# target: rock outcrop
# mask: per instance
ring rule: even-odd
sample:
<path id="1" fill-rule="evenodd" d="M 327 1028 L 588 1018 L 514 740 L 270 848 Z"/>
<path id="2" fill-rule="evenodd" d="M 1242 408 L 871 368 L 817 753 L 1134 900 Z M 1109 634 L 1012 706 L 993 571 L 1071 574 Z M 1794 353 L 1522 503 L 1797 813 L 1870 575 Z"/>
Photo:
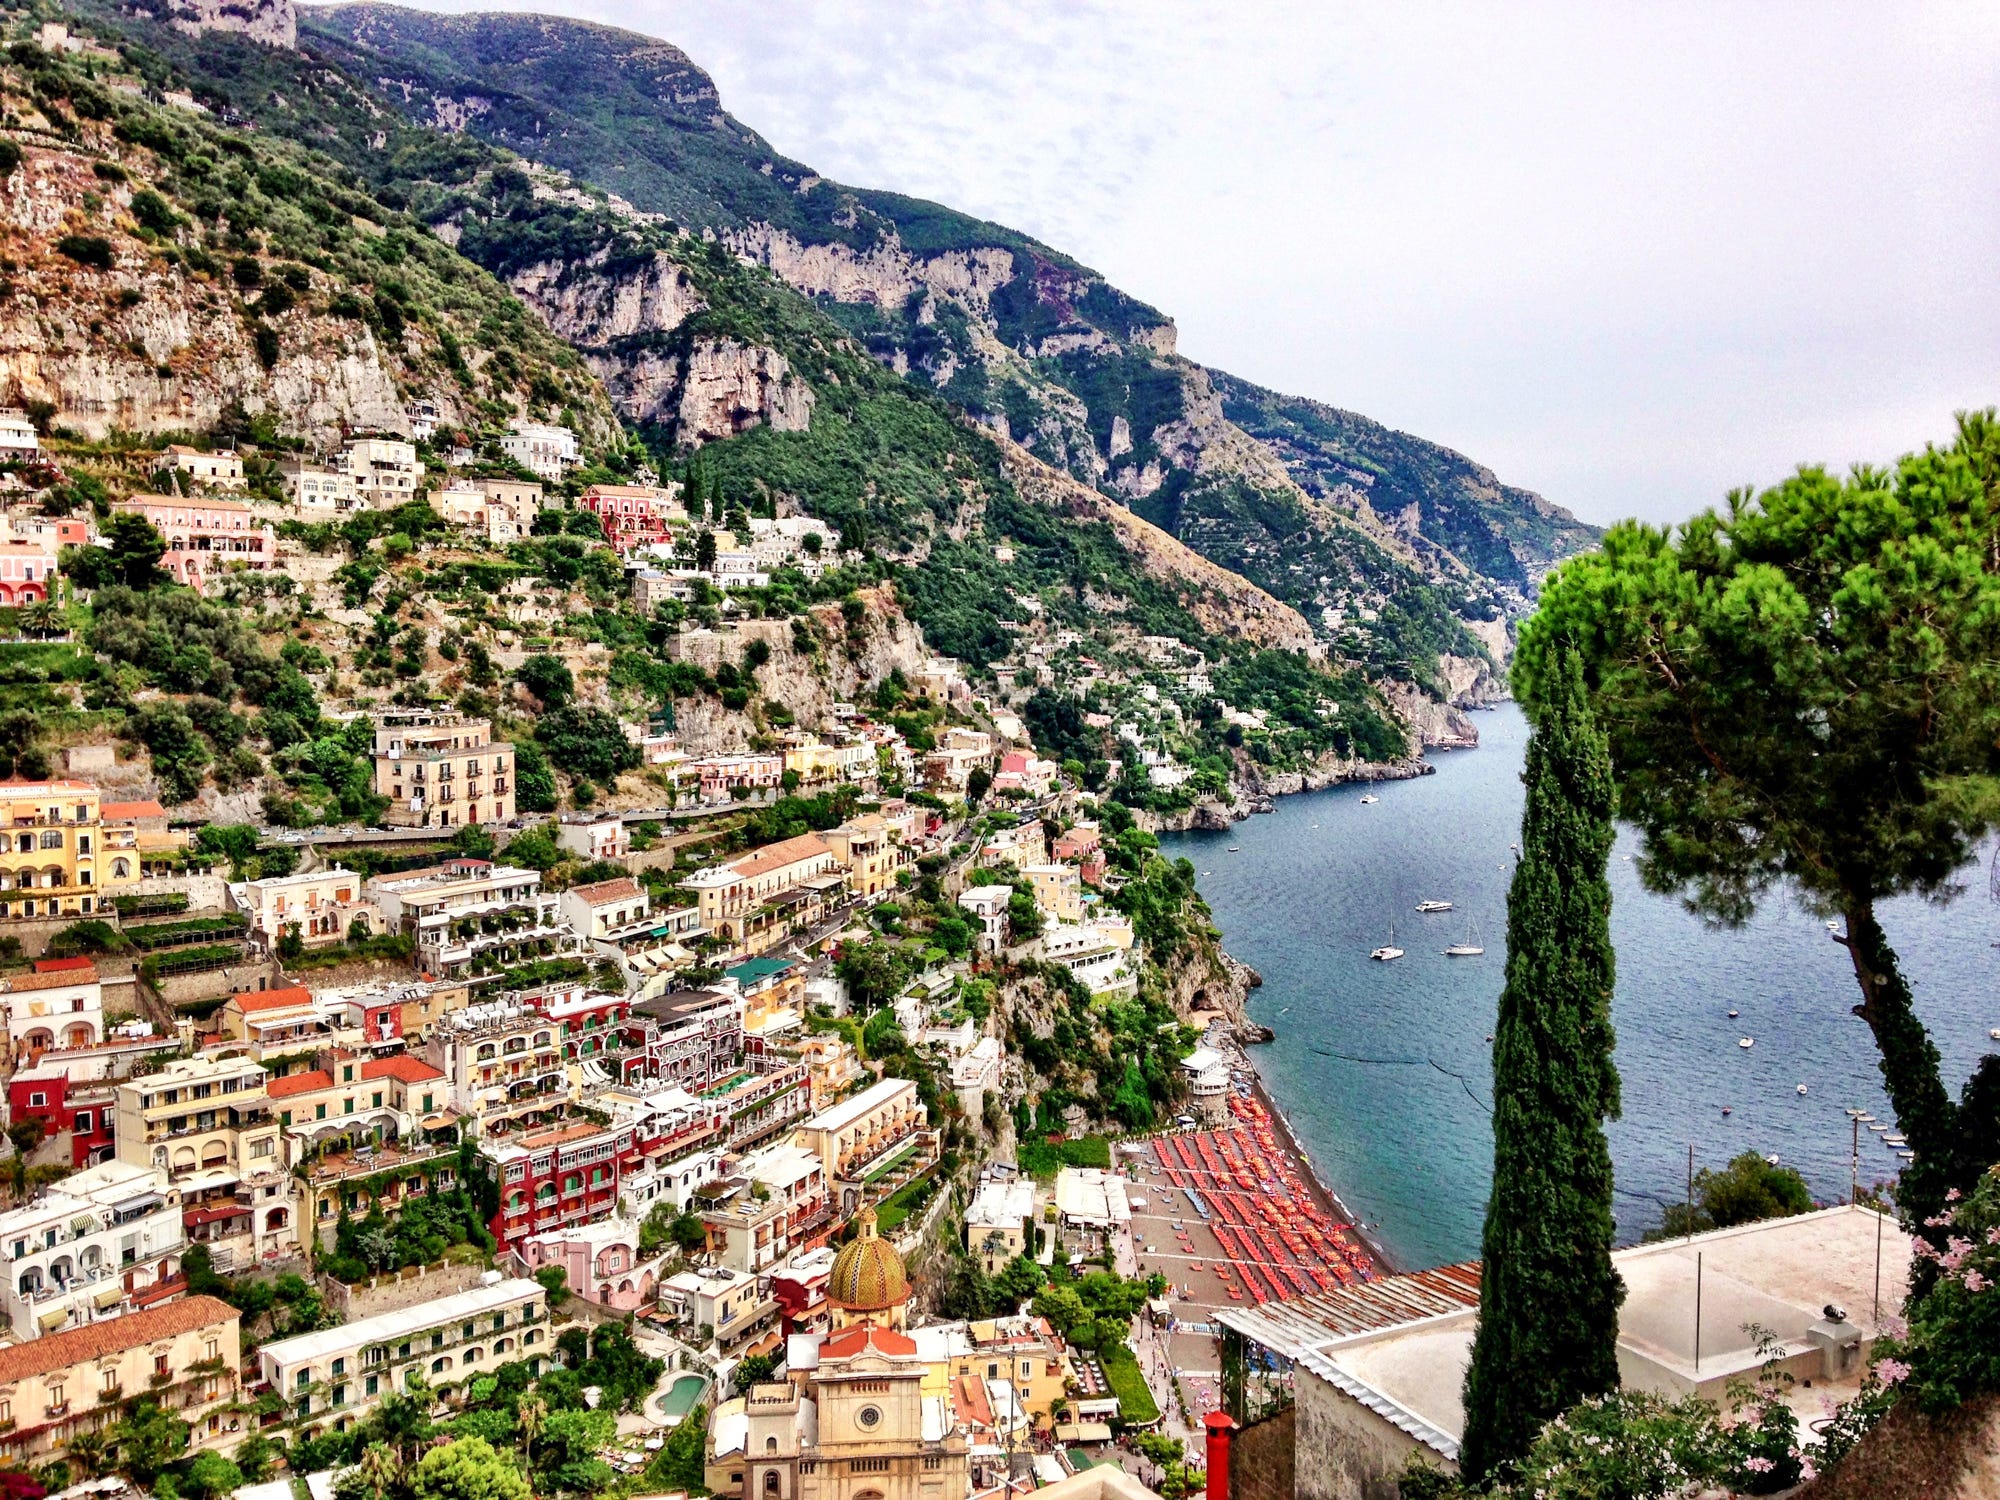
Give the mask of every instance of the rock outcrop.
<path id="1" fill-rule="evenodd" d="M 174 27 L 194 37 L 209 32 L 236 33 L 270 46 L 295 50 L 297 39 L 297 16 L 293 0 L 171 0 L 170 13 Z"/>
<path id="2" fill-rule="evenodd" d="M 768 348 L 747 346 L 728 340 L 707 340 L 697 343 L 686 356 L 675 414 L 680 441 L 693 444 L 736 435 L 762 424 L 782 433 L 808 429 L 814 398 L 809 384 L 792 372 L 784 356 Z"/>

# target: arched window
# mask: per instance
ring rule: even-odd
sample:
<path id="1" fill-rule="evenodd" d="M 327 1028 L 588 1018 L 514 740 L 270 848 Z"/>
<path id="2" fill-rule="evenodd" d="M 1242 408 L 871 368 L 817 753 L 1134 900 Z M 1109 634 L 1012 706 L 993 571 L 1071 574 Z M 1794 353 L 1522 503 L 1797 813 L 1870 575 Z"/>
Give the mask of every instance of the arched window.
<path id="1" fill-rule="evenodd" d="M 495 1044 L 490 1042 L 481 1045 L 476 1054 L 476 1059 L 482 1062 L 494 1060 L 497 1055 L 497 1049 Z"/>
<path id="2" fill-rule="evenodd" d="M 774 1454 L 778 1451 L 778 1442 L 775 1436 L 769 1436 L 766 1440 L 766 1452 Z M 775 1473 L 767 1476 L 767 1478 L 775 1478 Z"/>

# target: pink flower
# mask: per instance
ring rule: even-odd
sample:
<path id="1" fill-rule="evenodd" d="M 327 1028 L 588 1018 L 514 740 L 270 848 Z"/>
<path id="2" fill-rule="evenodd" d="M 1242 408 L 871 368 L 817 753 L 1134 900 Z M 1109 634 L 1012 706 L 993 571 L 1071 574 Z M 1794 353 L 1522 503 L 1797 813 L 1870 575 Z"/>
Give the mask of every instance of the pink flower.
<path id="1" fill-rule="evenodd" d="M 1913 1372 L 1910 1364 L 1888 1357 L 1875 1361 L 1873 1372 L 1877 1379 L 1885 1386 L 1894 1386 L 1906 1379 Z"/>
<path id="2" fill-rule="evenodd" d="M 1992 1283 L 1976 1269 L 1968 1269 L 1964 1276 L 1964 1283 L 1968 1291 L 1976 1294 L 1983 1291 Z"/>
<path id="3" fill-rule="evenodd" d="M 1960 1190 L 1956 1188 L 1950 1188 L 1945 1195 L 1945 1202 L 1957 1202 L 1961 1200 L 1962 1194 Z"/>
<path id="4" fill-rule="evenodd" d="M 1802 1482 L 1808 1482 L 1818 1477 L 1818 1472 L 1814 1463 L 1809 1457 L 1801 1457 L 1800 1462 L 1800 1478 Z"/>
<path id="5" fill-rule="evenodd" d="M 1914 1237 L 1911 1242 L 1911 1253 L 1915 1258 L 1934 1261 L 1939 1259 L 1939 1253 L 1935 1247 L 1921 1237 Z"/>
<path id="6" fill-rule="evenodd" d="M 1748 1457 L 1744 1462 L 1744 1467 L 1751 1472 L 1761 1474 L 1771 1472 L 1775 1467 L 1774 1461 L 1762 1455 Z"/>
<path id="7" fill-rule="evenodd" d="M 1955 1222 L 1954 1215 L 1942 1213 L 1925 1218 L 1923 1222 L 1926 1227 L 1936 1228 L 1950 1225 Z"/>
<path id="8" fill-rule="evenodd" d="M 1951 1236 L 1947 1242 L 1946 1253 L 1940 1257 L 1940 1265 L 1948 1272 L 1956 1272 L 1973 1249 L 1973 1244 L 1970 1240 L 1957 1236 Z"/>

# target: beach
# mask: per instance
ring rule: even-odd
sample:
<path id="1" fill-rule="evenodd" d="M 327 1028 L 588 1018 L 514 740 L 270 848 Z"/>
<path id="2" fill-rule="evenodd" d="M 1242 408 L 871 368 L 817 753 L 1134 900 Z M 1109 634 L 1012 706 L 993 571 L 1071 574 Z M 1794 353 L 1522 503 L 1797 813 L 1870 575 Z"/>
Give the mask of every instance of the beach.
<path id="1" fill-rule="evenodd" d="M 1172 1321 L 1164 1340 L 1182 1399 L 1195 1417 L 1220 1405 L 1217 1310 L 1303 1296 L 1326 1288 L 1375 1279 L 1392 1269 L 1379 1247 L 1360 1233 L 1336 1194 L 1318 1176 L 1244 1054 L 1232 1043 L 1210 1040 L 1232 1058 L 1232 1085 L 1227 1114 L 1202 1127 L 1153 1137 L 1131 1164 L 1136 1176 L 1129 1193 L 1137 1267 L 1166 1276 Z"/>

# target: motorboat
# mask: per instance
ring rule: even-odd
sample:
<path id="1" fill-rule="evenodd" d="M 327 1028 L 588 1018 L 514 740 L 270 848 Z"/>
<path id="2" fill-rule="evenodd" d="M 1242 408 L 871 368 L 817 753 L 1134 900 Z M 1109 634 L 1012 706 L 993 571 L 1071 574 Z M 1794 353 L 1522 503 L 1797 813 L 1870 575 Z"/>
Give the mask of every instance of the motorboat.
<path id="1" fill-rule="evenodd" d="M 1732 1115 L 1733 1111 L 1732 1107 L 1726 1106 L 1721 1107 L 1721 1115 L 1726 1118 Z"/>
<path id="2" fill-rule="evenodd" d="M 1989 1028 L 1989 1039 L 1995 1041 L 2000 1041 L 2000 1027 Z"/>
<path id="3" fill-rule="evenodd" d="M 1728 1018 L 1734 1019 L 1739 1017 L 1740 1012 L 1736 1009 L 1731 1008 L 1727 1013 Z"/>
<path id="4" fill-rule="evenodd" d="M 1371 793 L 1365 794 L 1359 799 L 1360 805 L 1371 805 L 1377 803 L 1381 799 L 1376 795 Z"/>
<path id="5" fill-rule="evenodd" d="M 1739 1039 L 1738 1045 L 1740 1049 L 1748 1050 L 1754 1046 L 1754 1039 L 1746 1036 Z"/>
<path id="6" fill-rule="evenodd" d="M 1421 914 L 1435 914 L 1453 911 L 1453 903 L 1448 900 L 1433 900 L 1421 900 L 1416 906 L 1416 911 Z"/>
<path id="7" fill-rule="evenodd" d="M 1796 1092 L 1799 1096 L 1804 1096 L 1808 1094 L 1808 1086 L 1802 1082 L 1797 1085 Z"/>

